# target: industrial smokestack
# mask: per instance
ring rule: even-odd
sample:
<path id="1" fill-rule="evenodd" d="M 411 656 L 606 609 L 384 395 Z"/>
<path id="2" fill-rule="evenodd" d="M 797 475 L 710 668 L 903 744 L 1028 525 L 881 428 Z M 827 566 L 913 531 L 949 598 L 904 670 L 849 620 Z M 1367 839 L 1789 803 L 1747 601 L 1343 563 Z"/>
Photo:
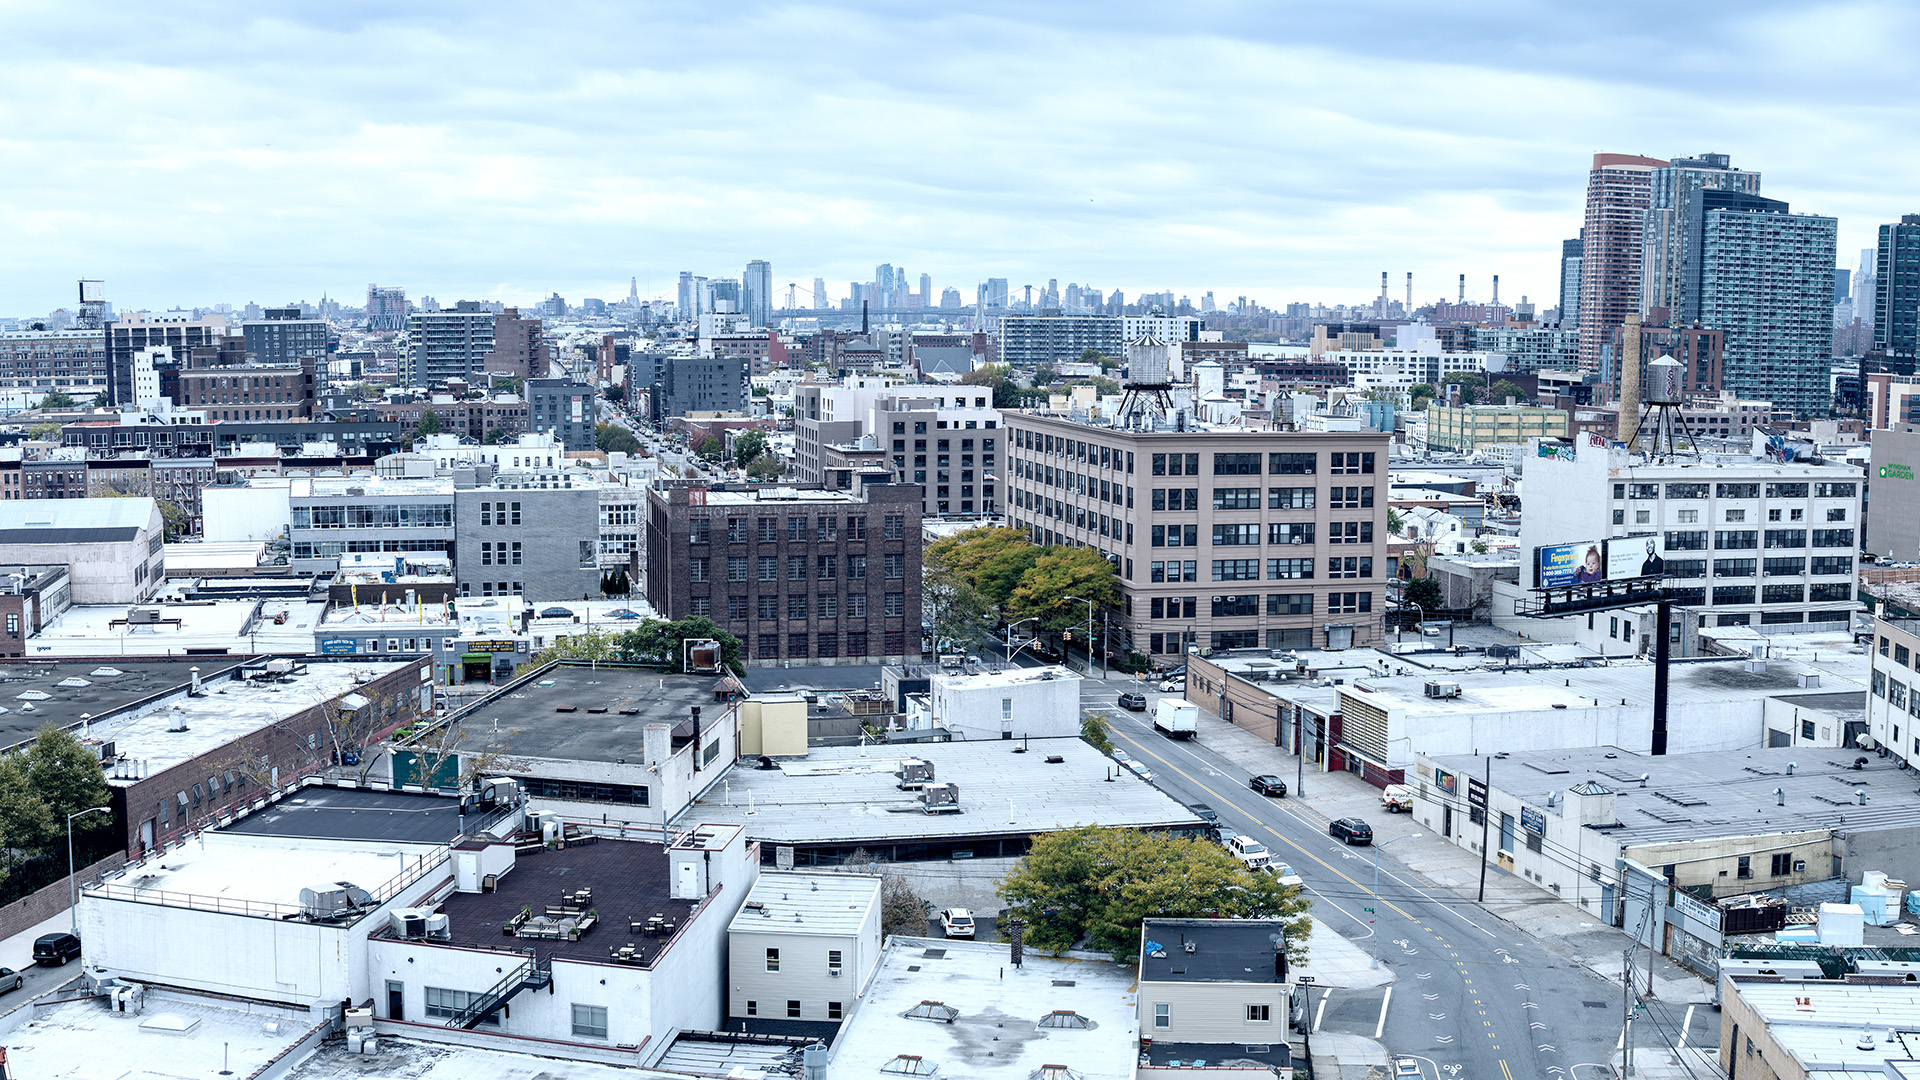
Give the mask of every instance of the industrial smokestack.
<path id="1" fill-rule="evenodd" d="M 1492 277 L 1492 295 L 1491 302 L 1494 306 L 1499 304 L 1499 296 L 1498 292 L 1499 286 L 1499 275 L 1495 273 Z"/>
<path id="2" fill-rule="evenodd" d="M 1620 390 L 1620 403 L 1618 419 L 1619 438 L 1630 450 L 1634 447 L 1639 432 L 1640 420 L 1639 414 L 1641 399 L 1641 318 L 1637 313 L 1626 316 L 1622 329 L 1621 365 L 1619 374 Z"/>
<path id="3" fill-rule="evenodd" d="M 1382 286 L 1380 298 L 1383 304 L 1386 300 L 1388 295 L 1388 271 L 1382 271 Z"/>
<path id="4" fill-rule="evenodd" d="M 1406 279 L 1406 310 L 1410 316 L 1414 308 L 1413 297 L 1413 276 L 1412 272 L 1407 272 Z"/>
<path id="5" fill-rule="evenodd" d="M 1466 275 L 1462 272 L 1459 276 L 1458 289 L 1458 302 L 1463 305 L 1465 301 L 1465 281 Z"/>

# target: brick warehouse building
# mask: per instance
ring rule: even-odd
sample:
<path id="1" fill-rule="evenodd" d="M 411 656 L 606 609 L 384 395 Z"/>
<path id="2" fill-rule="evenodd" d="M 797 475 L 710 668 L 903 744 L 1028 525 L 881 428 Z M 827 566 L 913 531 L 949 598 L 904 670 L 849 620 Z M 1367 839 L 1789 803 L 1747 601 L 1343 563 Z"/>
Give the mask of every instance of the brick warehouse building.
<path id="1" fill-rule="evenodd" d="M 664 619 L 704 615 L 739 638 L 749 665 L 772 666 L 787 661 L 833 664 L 901 663 L 921 658 L 922 490 L 919 485 L 875 481 L 863 476 L 853 492 L 769 485 L 680 483 L 648 492 L 647 599 Z"/>
<path id="2" fill-rule="evenodd" d="M 1008 524 L 1029 531 L 1035 543 L 1095 547 L 1117 570 L 1124 595 L 1106 645 L 1116 652 L 1127 639 L 1135 651 L 1157 656 L 1183 653 L 1187 644 L 1215 649 L 1367 646 L 1383 640 L 1384 583 L 1393 571 L 1387 556 L 1387 435 L 1378 432 L 1306 433 L 1186 423 L 1184 431 L 1163 423 L 1148 431 L 1089 422 L 1063 413 L 1009 411 L 1005 415 Z"/>

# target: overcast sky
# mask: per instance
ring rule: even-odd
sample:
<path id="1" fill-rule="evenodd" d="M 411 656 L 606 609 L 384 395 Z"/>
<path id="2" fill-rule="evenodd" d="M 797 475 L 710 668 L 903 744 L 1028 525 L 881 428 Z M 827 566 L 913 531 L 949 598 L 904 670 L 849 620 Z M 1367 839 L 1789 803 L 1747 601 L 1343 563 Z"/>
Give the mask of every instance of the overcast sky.
<path id="1" fill-rule="evenodd" d="M 643 295 L 670 296 L 678 270 L 736 278 L 749 258 L 770 259 L 777 287 L 825 276 L 835 297 L 886 261 L 966 295 L 985 277 L 1182 294 L 1335 303 L 1370 299 L 1385 269 L 1397 298 L 1411 269 L 1420 301 L 1453 294 L 1458 273 L 1481 300 L 1498 272 L 1504 299 L 1556 303 L 1559 241 L 1577 234 L 1591 154 L 1725 152 L 1764 175 L 1763 193 L 1840 219 L 1840 264 L 1853 266 L 1879 223 L 1919 210 L 1913 4 L 1427 2 L 1325 3 L 611 3 L 607 4 L 175 3 L 140 6 L 0 0 L 7 41 L 0 86 L 0 312 L 26 316 L 73 304 L 73 279 L 98 276 L 119 309 L 336 298 L 358 305 L 370 281 L 441 299 L 621 298 L 636 275 Z"/>

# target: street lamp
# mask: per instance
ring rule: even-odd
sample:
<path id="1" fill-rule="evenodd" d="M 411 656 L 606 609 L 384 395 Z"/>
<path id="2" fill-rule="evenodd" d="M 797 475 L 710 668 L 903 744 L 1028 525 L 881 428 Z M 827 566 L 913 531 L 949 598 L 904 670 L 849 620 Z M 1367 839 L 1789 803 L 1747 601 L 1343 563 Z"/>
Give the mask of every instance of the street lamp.
<path id="1" fill-rule="evenodd" d="M 1032 617 L 1009 625 L 1006 631 L 1006 639 L 1005 643 L 1007 652 L 1006 662 L 1010 667 L 1013 654 L 1016 650 L 1013 641 L 1014 632 L 1018 626 L 1030 622 L 1038 621 L 1039 617 Z M 1023 643 L 1022 647 L 1031 643 L 1031 638 L 1029 642 Z"/>
<path id="2" fill-rule="evenodd" d="M 1372 917 L 1369 922 L 1372 940 L 1372 949 L 1371 968 L 1379 967 L 1379 957 L 1377 931 L 1377 908 L 1379 901 L 1378 885 L 1379 879 L 1379 850 L 1402 840 L 1418 838 L 1424 835 L 1416 833 L 1394 838 L 1374 846 L 1372 900 L 1374 905 L 1368 910 Z"/>
<path id="3" fill-rule="evenodd" d="M 71 926 L 74 935 L 78 937 L 77 916 L 77 879 L 73 848 L 73 822 L 77 817 L 96 812 L 110 812 L 110 807 L 93 807 L 67 815 L 68 848 L 69 860 Z"/>
<path id="4" fill-rule="evenodd" d="M 1091 600 L 1075 596 L 1066 596 L 1067 599 L 1079 601 L 1088 605 L 1087 642 L 1089 655 L 1088 676 L 1092 676 L 1096 650 L 1092 632 L 1094 605 Z"/>

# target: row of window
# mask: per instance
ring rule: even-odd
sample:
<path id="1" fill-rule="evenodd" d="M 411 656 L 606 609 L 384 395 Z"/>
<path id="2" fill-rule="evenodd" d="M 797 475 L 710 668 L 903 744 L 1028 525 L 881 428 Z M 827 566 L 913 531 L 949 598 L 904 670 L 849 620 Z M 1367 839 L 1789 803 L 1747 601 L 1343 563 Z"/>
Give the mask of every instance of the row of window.
<path id="1" fill-rule="evenodd" d="M 1805 509 L 1801 507 L 1783 508 L 1775 508 L 1767 509 L 1767 519 L 1769 523 L 1805 521 Z M 1694 509 L 1679 509 L 1674 512 L 1676 524 L 1699 524 L 1701 511 Z M 1723 512 L 1723 523 L 1743 523 L 1748 521 L 1748 510 L 1744 508 L 1726 508 Z M 1842 523 L 1848 520 L 1849 510 L 1843 507 L 1827 508 L 1825 520 L 1829 523 Z M 1652 523 L 1653 511 L 1637 508 L 1633 512 L 1635 525 L 1648 525 Z M 1613 512 L 1613 524 L 1622 525 L 1626 522 L 1626 510 L 1616 508 Z"/>
<path id="2" fill-rule="evenodd" d="M 844 1016 L 844 1007 L 841 1001 L 827 1001 L 826 1008 L 828 1020 L 841 1020 Z M 802 1018 L 801 1000 L 796 999 L 786 999 L 786 1018 Z M 745 1003 L 745 1015 L 750 1016 L 759 1016 L 758 1000 L 749 998 Z"/>
<path id="3" fill-rule="evenodd" d="M 1851 529 L 1770 529 L 1764 531 L 1764 547 L 1771 549 L 1792 549 L 1808 547 L 1809 534 L 1813 548 L 1853 548 L 1855 532 Z M 1712 547 L 1716 550 L 1755 550 L 1761 548 L 1763 533 L 1759 530 L 1717 530 L 1712 532 Z M 1669 530 L 1663 534 L 1666 550 L 1708 550 L 1708 530 Z"/>
<path id="4" fill-rule="evenodd" d="M 1312 558 L 1279 558 L 1265 560 L 1267 580 L 1310 580 L 1315 578 L 1316 560 Z M 1211 560 L 1211 581 L 1260 581 L 1261 560 L 1254 559 Z M 1154 561 L 1149 563 L 1149 581 L 1154 583 L 1171 582 L 1191 582 L 1197 580 L 1197 560 L 1184 561 Z M 1371 578 L 1373 574 L 1373 558 L 1369 556 L 1327 557 L 1327 577 L 1332 578 Z"/>
<path id="5" fill-rule="evenodd" d="M 864 593 L 834 594 L 830 593 L 816 594 L 797 593 L 786 595 L 784 603 L 785 618 L 835 620 L 840 618 L 863 619 L 868 615 L 868 596 Z M 726 618 L 730 621 L 748 620 L 750 609 L 759 620 L 773 620 L 781 617 L 782 601 L 779 595 L 762 595 L 755 597 L 731 595 L 726 598 Z M 882 614 L 889 617 L 904 617 L 905 593 L 884 593 Z M 713 617 L 713 599 L 706 595 L 689 598 L 690 614 Z"/>
<path id="6" fill-rule="evenodd" d="M 1852 575 L 1853 558 L 1845 556 L 1821 556 L 1810 559 L 1800 556 L 1753 559 L 1715 559 L 1712 563 L 1714 577 L 1753 577 L 1759 569 L 1761 576 L 1802 576 L 1808 574 L 1810 563 L 1812 575 Z M 1708 560 L 1703 559 L 1666 559 L 1667 576 L 1679 579 L 1697 579 L 1707 577 Z"/>
<path id="7" fill-rule="evenodd" d="M 1725 482 L 1714 484 L 1698 482 L 1670 482 L 1663 485 L 1658 483 L 1617 483 L 1613 485 L 1613 499 L 1649 500 L 1664 497 L 1668 499 L 1707 499 L 1711 488 L 1714 497 L 1722 499 L 1759 499 L 1764 488 L 1766 498 L 1803 499 L 1809 497 L 1809 482 Z M 1817 498 L 1854 498 L 1857 493 L 1857 482 L 1812 482 L 1812 495 Z"/>
<path id="8" fill-rule="evenodd" d="M 777 543 L 783 538 L 790 543 L 821 542 L 837 542 L 842 532 L 843 519 L 837 516 L 796 516 L 783 519 L 776 517 L 760 517 L 755 519 L 751 540 L 761 543 Z M 691 543 L 703 544 L 710 542 L 714 518 L 692 516 L 689 520 L 689 538 Z M 740 517 L 725 518 L 725 534 L 727 543 L 746 543 L 750 541 L 748 519 Z M 854 515 L 844 518 L 844 534 L 848 541 L 868 540 L 868 521 L 866 515 Z M 898 541 L 905 538 L 905 515 L 884 515 L 882 539 Z"/>
<path id="9" fill-rule="evenodd" d="M 1318 454 L 1308 452 L 1212 453 L 1212 475 L 1314 475 L 1318 470 Z M 1200 475 L 1199 453 L 1172 454 L 1152 454 L 1152 475 Z M 1335 474 L 1374 474 L 1376 454 L 1369 452 L 1329 452 L 1329 472 Z"/>
<path id="10" fill-rule="evenodd" d="M 1150 490 L 1150 506 L 1155 511 L 1194 511 L 1200 509 L 1199 488 L 1155 488 Z M 1213 488 L 1211 502 L 1213 510 L 1257 510 L 1262 508 L 1262 490 L 1256 487 Z M 1315 509 L 1317 489 L 1313 487 L 1270 487 L 1265 489 L 1265 506 L 1269 509 Z M 1334 509 L 1371 508 L 1374 504 L 1375 488 L 1371 486 L 1334 486 L 1328 489 L 1328 505 Z"/>
<path id="11" fill-rule="evenodd" d="M 856 657 L 869 655 L 869 635 L 865 632 L 851 632 L 844 635 L 844 654 L 842 650 L 842 635 L 828 632 L 813 635 L 794 633 L 785 635 L 785 657 L 796 659 L 811 657 L 834 658 L 841 656 Z M 758 634 L 755 639 L 754 657 L 761 659 L 777 659 L 782 657 L 782 634 Z M 887 631 L 882 634 L 882 655 L 899 655 L 905 652 L 905 631 Z"/>
<path id="12" fill-rule="evenodd" d="M 290 513 L 292 529 L 440 528 L 451 528 L 455 522 L 452 503 L 391 505 L 331 504 L 292 507 Z"/>
<path id="13" fill-rule="evenodd" d="M 1265 543 L 1272 545 L 1306 545 L 1315 543 L 1316 524 L 1311 522 L 1268 522 L 1265 531 Z M 1214 546 L 1257 546 L 1262 543 L 1259 523 L 1240 524 L 1216 524 L 1212 526 L 1211 541 Z M 1150 547 L 1198 547 L 1198 525 L 1156 525 L 1150 527 Z M 1329 522 L 1325 542 L 1329 544 L 1371 544 L 1374 539 L 1374 522 L 1366 521 Z"/>
<path id="14" fill-rule="evenodd" d="M 1262 1003 L 1250 1003 L 1245 1005 L 1245 1022 L 1250 1023 L 1268 1024 L 1272 1022 L 1271 1005 Z M 1171 1005 L 1167 1003 L 1154 1003 L 1154 1028 L 1165 1029 L 1171 1027 Z"/>
<path id="15" fill-rule="evenodd" d="M 1122 470 L 1131 475 L 1134 471 L 1134 454 L 1119 449 L 1030 431 L 1015 430 L 1010 434 L 1015 447 L 1029 452 L 1058 456 L 1112 470 Z"/>
<path id="16" fill-rule="evenodd" d="M 817 580 L 836 580 L 842 568 L 842 556 L 818 555 L 810 558 L 804 555 L 788 555 L 785 564 L 785 581 L 808 581 L 810 571 Z M 758 556 L 754 567 L 754 580 L 769 582 L 781 580 L 779 556 Z M 736 582 L 749 581 L 749 556 L 729 556 L 726 560 L 726 580 Z M 881 559 L 884 579 L 892 580 L 905 578 L 905 556 L 901 554 L 884 554 Z M 864 580 L 868 575 L 868 555 L 850 555 L 844 557 L 845 579 Z M 711 581 L 712 560 L 704 555 L 688 559 L 690 580 L 696 582 Z"/>

